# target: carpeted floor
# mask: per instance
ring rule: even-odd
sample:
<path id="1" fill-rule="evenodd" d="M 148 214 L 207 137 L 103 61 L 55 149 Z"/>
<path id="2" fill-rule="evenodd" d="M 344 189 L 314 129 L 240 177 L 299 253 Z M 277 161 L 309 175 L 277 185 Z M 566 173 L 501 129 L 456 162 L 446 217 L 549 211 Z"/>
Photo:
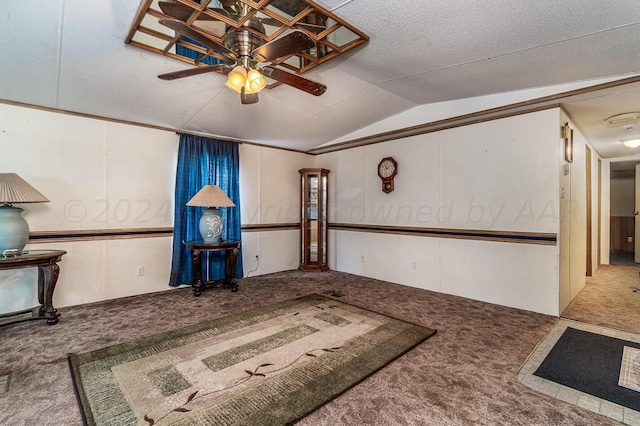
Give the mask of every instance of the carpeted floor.
<path id="1" fill-rule="evenodd" d="M 291 271 L 241 280 L 240 292 L 210 291 L 195 299 L 189 288 L 60 309 L 62 314 L 59 324 L 49 327 L 40 321 L 0 328 L 1 355 L 0 375 L 11 373 L 9 392 L 0 395 L 0 425 L 80 425 L 81 421 L 66 360 L 66 353 L 88 351 L 284 300 L 311 293 L 324 294 L 358 306 L 438 330 L 436 335 L 345 393 L 300 421 L 299 425 L 396 425 L 421 424 L 444 425 L 595 425 L 616 425 L 615 421 L 535 391 L 518 382 L 517 373 L 523 362 L 554 324 L 556 318 L 336 272 L 310 273 Z M 582 305 L 573 308 L 580 313 Z"/>
<path id="2" fill-rule="evenodd" d="M 587 277 L 585 286 L 561 315 L 564 318 L 634 333 L 640 333 L 640 266 L 601 265 L 592 277 Z"/>

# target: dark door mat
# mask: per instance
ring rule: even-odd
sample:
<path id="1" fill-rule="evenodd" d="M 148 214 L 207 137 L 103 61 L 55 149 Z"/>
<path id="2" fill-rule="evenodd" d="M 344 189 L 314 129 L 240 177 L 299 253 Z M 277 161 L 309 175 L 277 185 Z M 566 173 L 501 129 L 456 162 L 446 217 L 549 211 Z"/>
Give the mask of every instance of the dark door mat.
<path id="1" fill-rule="evenodd" d="M 640 344 L 598 334 L 588 332 L 568 327 L 534 374 L 535 375 L 557 383 L 589 394 L 640 412 L 640 392 L 635 391 L 618 385 L 624 346 L 640 349 Z"/>

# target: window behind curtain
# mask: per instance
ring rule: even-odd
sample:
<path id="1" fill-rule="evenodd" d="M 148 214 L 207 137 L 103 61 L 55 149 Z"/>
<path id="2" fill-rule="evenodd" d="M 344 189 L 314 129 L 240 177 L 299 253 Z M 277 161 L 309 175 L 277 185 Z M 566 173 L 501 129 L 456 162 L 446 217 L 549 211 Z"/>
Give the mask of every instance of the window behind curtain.
<path id="1" fill-rule="evenodd" d="M 187 207 L 186 203 L 206 184 L 217 184 L 237 206 L 228 208 L 220 208 L 223 225 L 222 240 L 241 240 L 241 230 L 239 184 L 239 149 L 237 143 L 198 136 L 182 134 L 180 136 L 175 192 L 173 250 L 170 285 L 191 284 L 194 276 L 191 254 L 182 241 L 201 240 L 198 227 L 203 207 Z M 203 256 L 202 263 L 209 272 L 208 279 L 215 280 L 224 278 L 225 266 L 224 252 L 216 252 Z M 236 279 L 243 277 L 242 260 L 242 250 L 239 250 L 235 274 Z"/>

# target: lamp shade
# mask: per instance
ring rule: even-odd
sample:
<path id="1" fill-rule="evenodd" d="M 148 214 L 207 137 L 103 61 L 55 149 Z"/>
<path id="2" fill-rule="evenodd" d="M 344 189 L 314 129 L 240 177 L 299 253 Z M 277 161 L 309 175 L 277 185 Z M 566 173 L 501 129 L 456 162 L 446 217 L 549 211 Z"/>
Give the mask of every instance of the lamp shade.
<path id="1" fill-rule="evenodd" d="M 29 203 L 48 202 L 51 201 L 34 188 L 18 175 L 15 173 L 0 173 L 0 203 L 4 204 L 23 203 Z"/>
<path id="2" fill-rule="evenodd" d="M 204 242 L 211 243 L 216 243 L 221 241 L 223 226 L 222 221 L 218 207 L 234 207 L 235 205 L 219 187 L 215 185 L 205 185 L 196 195 L 189 200 L 186 206 L 208 207 L 202 211 L 202 216 L 199 222 L 199 231 Z"/>
<path id="3" fill-rule="evenodd" d="M 15 173 L 0 173 L 0 254 L 4 255 L 6 251 L 13 251 L 21 253 L 29 238 L 29 228 L 26 220 L 22 217 L 23 209 L 10 205 L 14 203 L 31 203 L 48 202 L 49 200 Z"/>
<path id="4" fill-rule="evenodd" d="M 236 66 L 228 75 L 227 83 L 226 81 L 225 85 L 238 93 L 240 93 L 243 87 L 245 86 L 246 82 L 247 73 L 246 69 L 242 66 Z"/>
<path id="5" fill-rule="evenodd" d="M 211 207 L 234 207 L 235 205 L 217 185 L 205 185 L 196 195 L 192 197 L 186 205 L 188 206 Z"/>
<path id="6" fill-rule="evenodd" d="M 257 93 L 261 91 L 266 85 L 266 80 L 262 76 L 260 72 L 256 69 L 252 69 L 248 72 L 247 76 L 245 89 L 245 93 L 250 94 Z"/>

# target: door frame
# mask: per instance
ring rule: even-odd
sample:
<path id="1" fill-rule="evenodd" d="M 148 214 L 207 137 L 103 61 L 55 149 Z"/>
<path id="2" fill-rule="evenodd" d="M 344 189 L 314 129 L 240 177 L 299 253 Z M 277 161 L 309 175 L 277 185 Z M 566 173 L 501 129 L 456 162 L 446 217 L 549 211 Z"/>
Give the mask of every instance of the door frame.
<path id="1" fill-rule="evenodd" d="M 593 272 L 593 263 L 592 240 L 592 160 L 592 152 L 589 146 L 585 144 L 586 150 L 585 156 L 586 160 L 586 234 L 586 276 L 592 276 Z"/>

